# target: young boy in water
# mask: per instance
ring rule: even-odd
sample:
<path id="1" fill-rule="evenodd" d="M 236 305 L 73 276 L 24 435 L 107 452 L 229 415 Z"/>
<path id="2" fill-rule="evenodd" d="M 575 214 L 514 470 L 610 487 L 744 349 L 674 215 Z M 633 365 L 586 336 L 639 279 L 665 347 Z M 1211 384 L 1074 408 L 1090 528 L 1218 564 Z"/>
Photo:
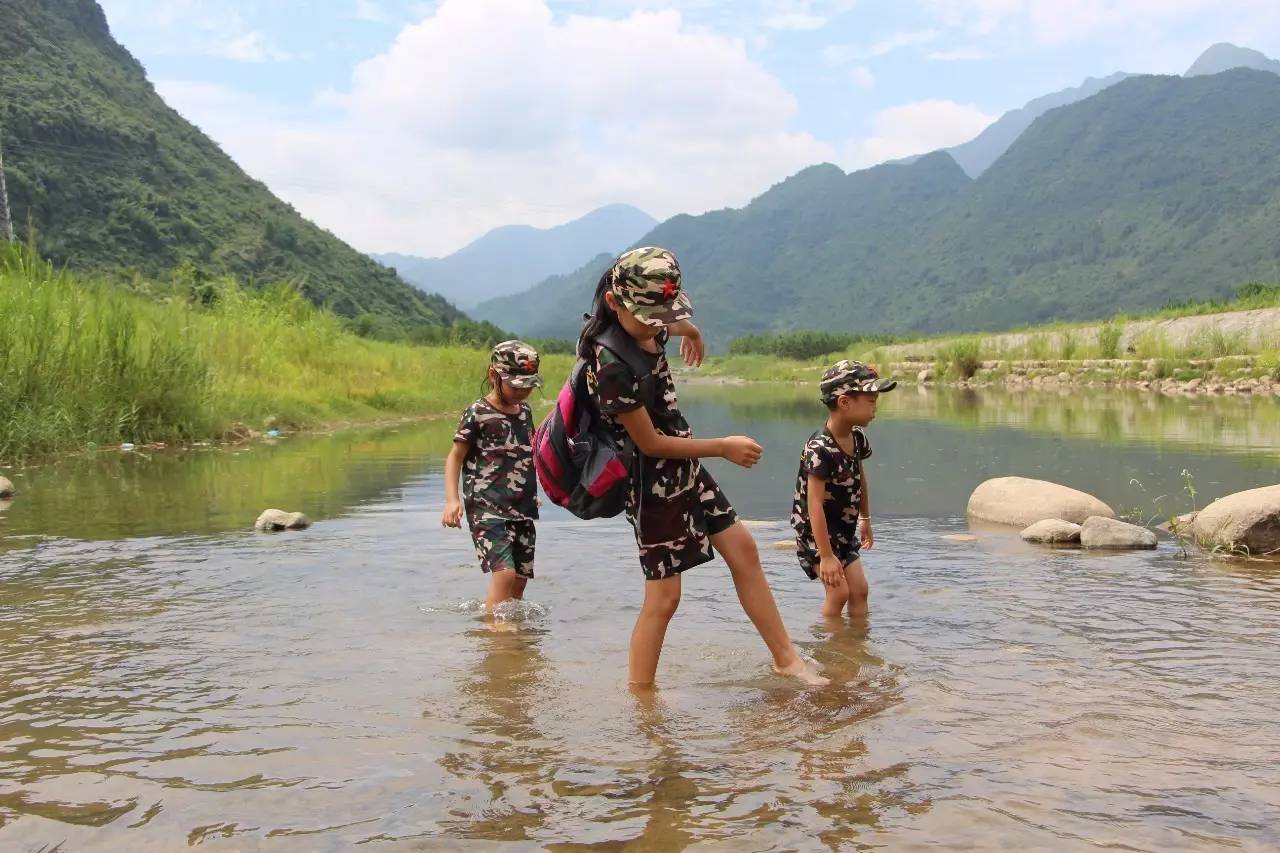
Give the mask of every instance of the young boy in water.
<path id="1" fill-rule="evenodd" d="M 801 566 L 810 579 L 821 579 L 827 593 L 821 610 L 824 617 L 839 617 L 846 606 L 851 617 L 866 615 L 869 589 L 859 554 L 874 545 L 863 460 L 871 455 L 871 447 L 864 429 L 875 417 L 878 395 L 896 388 L 896 381 L 881 379 L 874 368 L 856 361 L 841 360 L 825 372 L 819 389 L 829 412 L 825 425 L 808 439 L 802 452 L 791 516 L 796 533 L 797 553 Z"/>

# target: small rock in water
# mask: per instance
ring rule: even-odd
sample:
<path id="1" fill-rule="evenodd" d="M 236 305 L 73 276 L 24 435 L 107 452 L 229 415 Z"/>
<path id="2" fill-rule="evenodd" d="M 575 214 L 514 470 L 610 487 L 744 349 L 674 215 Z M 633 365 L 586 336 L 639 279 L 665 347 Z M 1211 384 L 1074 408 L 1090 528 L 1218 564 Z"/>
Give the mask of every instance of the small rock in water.
<path id="1" fill-rule="evenodd" d="M 12 498 L 16 493 L 15 487 L 11 481 L 0 475 L 0 499 L 5 499 Z"/>
<path id="2" fill-rule="evenodd" d="M 771 543 L 767 546 L 771 549 L 783 551 L 788 550 L 794 550 L 796 546 L 796 542 L 793 540 L 780 540 Z"/>
<path id="3" fill-rule="evenodd" d="M 1081 527 L 1081 543 L 1084 548 L 1091 549 L 1151 549 L 1157 546 L 1157 538 L 1155 533 L 1145 528 L 1110 518 L 1098 516 L 1090 516 Z"/>
<path id="4" fill-rule="evenodd" d="M 1057 519 L 1045 519 L 1029 526 L 1021 531 L 1020 536 L 1024 541 L 1045 544 L 1076 544 L 1080 542 L 1082 529 L 1081 525 Z"/>
<path id="5" fill-rule="evenodd" d="M 304 514 L 300 512 L 289 513 L 278 509 L 266 509 L 260 515 L 254 525 L 256 530 L 266 532 L 290 529 L 303 529 L 309 526 L 310 522 Z"/>
<path id="6" fill-rule="evenodd" d="M 774 522 L 763 520 L 753 520 L 739 519 L 740 523 L 745 527 L 750 528 L 754 528 L 769 527 L 774 525 Z"/>
<path id="7" fill-rule="evenodd" d="M 945 534 L 940 537 L 945 540 L 959 542 L 965 542 L 976 541 L 978 537 L 971 534 Z"/>
<path id="8" fill-rule="evenodd" d="M 119 449 L 125 452 L 134 450 L 135 446 L 133 443 L 125 442 L 120 445 Z"/>
<path id="9" fill-rule="evenodd" d="M 280 431 L 277 429 L 268 429 L 266 435 L 270 438 L 278 438 L 280 435 Z"/>

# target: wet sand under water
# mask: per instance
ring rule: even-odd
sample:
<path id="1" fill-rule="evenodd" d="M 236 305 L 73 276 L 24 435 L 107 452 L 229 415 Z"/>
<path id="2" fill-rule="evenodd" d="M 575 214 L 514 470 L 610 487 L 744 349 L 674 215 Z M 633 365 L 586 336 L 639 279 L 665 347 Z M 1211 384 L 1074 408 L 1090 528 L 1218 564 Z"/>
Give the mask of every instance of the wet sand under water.
<path id="1" fill-rule="evenodd" d="M 1104 555 L 1031 549 L 1009 533 L 956 542 L 943 536 L 970 532 L 962 517 L 896 514 L 886 481 L 876 547 L 867 557 L 873 608 L 867 623 L 826 623 L 816 615 L 820 596 L 785 551 L 761 551 L 792 636 L 835 682 L 829 688 L 805 688 L 769 674 L 765 650 L 738 607 L 726 569 L 719 561 L 689 572 L 652 698 L 625 689 L 626 642 L 643 590 L 628 529 L 620 520 L 584 524 L 553 513 L 540 525 L 538 575 L 510 633 L 486 631 L 474 608 L 484 586 L 465 533 L 437 527 L 443 500 L 437 462 L 411 428 L 391 436 L 325 438 L 332 453 L 299 452 L 312 479 L 297 489 L 332 495 L 333 509 L 302 534 L 260 535 L 232 527 L 175 483 L 169 501 L 185 507 L 150 528 L 127 516 L 62 521 L 15 504 L 6 511 L 0 579 L 0 848 L 171 850 L 188 845 L 234 850 L 463 849 L 516 841 L 517 848 L 633 845 L 637 849 L 761 849 L 974 847 L 1176 849 L 1280 847 L 1280 688 L 1275 637 L 1280 636 L 1280 573 L 1264 566 L 1181 559 L 1167 540 L 1158 551 Z M 744 489 L 738 473 L 717 468 L 762 543 L 786 537 L 781 515 Z M 265 464 L 219 461 L 203 483 L 248 483 Z M 877 461 L 892 465 L 890 433 L 909 423 L 883 419 Z M 711 403 L 690 412 L 694 426 L 721 416 Z M 118 501 L 135 481 L 126 469 L 115 475 Z"/>

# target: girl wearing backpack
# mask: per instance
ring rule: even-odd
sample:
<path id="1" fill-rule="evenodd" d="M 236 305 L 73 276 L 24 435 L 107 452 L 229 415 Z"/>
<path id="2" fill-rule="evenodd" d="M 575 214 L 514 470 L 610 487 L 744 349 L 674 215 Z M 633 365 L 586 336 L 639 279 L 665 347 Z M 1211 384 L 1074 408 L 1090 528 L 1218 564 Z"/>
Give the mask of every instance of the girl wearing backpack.
<path id="1" fill-rule="evenodd" d="M 681 337 L 680 353 L 689 366 L 701 364 L 704 348 L 700 331 L 690 321 L 691 305 L 681 290 L 681 271 L 671 251 L 650 246 L 623 253 L 601 279 L 577 347 L 586 366 L 588 390 L 602 419 L 623 439 L 629 439 L 640 456 L 631 468 L 624 507 L 635 532 L 646 583 L 644 601 L 630 640 L 629 679 L 633 686 L 652 686 L 666 630 L 681 598 L 681 572 L 710 561 L 718 551 L 729 566 L 741 605 L 771 652 L 775 671 L 815 684 L 828 683 L 814 672 L 790 640 L 762 569 L 755 542 L 699 458 L 720 457 L 747 468 L 759 461 L 763 449 L 746 435 L 696 440 L 679 409 L 673 378 L 664 349 L 671 335 Z M 599 342 L 602 337 L 636 349 L 622 354 Z M 641 377 L 628 363 L 636 364 L 638 356 L 650 371 Z M 615 325 L 627 334 L 612 334 Z"/>
<path id="2" fill-rule="evenodd" d="M 540 358 L 535 349 L 519 340 L 498 343 L 492 351 L 488 371 L 489 392 L 463 412 L 445 466 L 446 505 L 440 521 L 445 527 L 460 527 L 464 509 L 482 571 L 490 576 L 485 607 L 490 614 L 501 601 L 522 598 L 527 581 L 532 578 L 538 509 L 532 447 L 533 427 L 531 407 L 524 401 L 542 382 L 538 372 Z M 460 471 L 463 479 L 463 500 L 459 500 L 458 483 Z"/>

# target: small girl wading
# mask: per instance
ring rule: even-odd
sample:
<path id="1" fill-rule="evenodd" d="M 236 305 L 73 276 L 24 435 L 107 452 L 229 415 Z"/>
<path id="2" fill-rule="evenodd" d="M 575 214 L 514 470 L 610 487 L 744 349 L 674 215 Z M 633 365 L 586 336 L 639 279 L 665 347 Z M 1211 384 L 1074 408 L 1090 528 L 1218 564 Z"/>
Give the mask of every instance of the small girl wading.
<path id="1" fill-rule="evenodd" d="M 440 522 L 447 527 L 459 527 L 464 508 L 482 571 L 490 576 L 485 605 L 491 619 L 493 608 L 504 600 L 522 598 L 527 581 L 534 576 L 535 524 L 538 513 L 532 450 L 533 425 L 531 408 L 524 401 L 542 382 L 538 374 L 539 354 L 522 341 L 507 341 L 494 346 L 488 371 L 489 393 L 468 407 L 461 417 L 445 467 L 446 505 Z M 457 482 L 462 471 L 463 497 L 460 502 Z"/>
<path id="2" fill-rule="evenodd" d="M 646 579 L 644 603 L 630 639 L 629 676 L 632 685 L 645 686 L 653 684 L 667 626 L 678 606 L 681 594 L 681 572 L 710 561 L 718 551 L 729 566 L 741 605 L 770 649 L 776 671 L 816 684 L 826 683 L 801 657 L 790 640 L 761 567 L 755 543 L 715 481 L 697 459 L 718 456 L 744 467 L 751 467 L 761 458 L 762 447 L 746 436 L 696 440 L 679 409 L 675 385 L 664 351 L 670 336 L 682 337 L 680 351 L 686 363 L 696 367 L 703 359 L 701 332 L 689 321 L 692 307 L 681 291 L 681 272 L 674 256 L 666 249 L 650 247 L 626 251 L 600 280 L 595 293 L 593 309 L 577 346 L 588 367 L 588 387 L 602 417 L 620 437 L 628 436 L 640 455 L 631 470 L 625 512 L 636 533 L 640 563 Z M 595 340 L 615 323 L 622 327 L 651 367 L 648 377 L 638 377 L 625 362 Z"/>

